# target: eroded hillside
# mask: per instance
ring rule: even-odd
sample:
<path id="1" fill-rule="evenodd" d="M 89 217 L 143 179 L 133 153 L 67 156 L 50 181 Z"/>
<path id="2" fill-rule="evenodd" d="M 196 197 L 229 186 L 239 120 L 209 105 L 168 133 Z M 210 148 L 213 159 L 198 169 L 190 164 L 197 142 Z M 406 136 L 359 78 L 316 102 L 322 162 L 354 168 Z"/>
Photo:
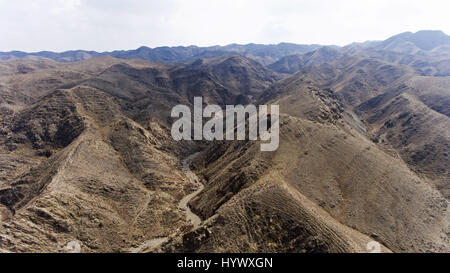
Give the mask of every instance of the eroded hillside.
<path id="1" fill-rule="evenodd" d="M 135 249 L 146 251 L 211 252 L 367 252 L 367 242 L 374 240 L 383 244 L 383 251 L 406 252 L 448 252 L 450 248 L 448 155 L 449 151 L 448 78 L 426 75 L 409 63 L 400 64 L 386 58 L 387 53 L 378 58 L 355 52 L 348 54 L 327 47 L 293 59 L 302 63 L 290 64 L 288 58 L 278 64 L 289 73 L 298 72 L 290 76 L 272 71 L 256 61 L 236 54 L 193 60 L 189 64 L 159 63 L 102 57 L 76 63 L 58 63 L 46 60 L 18 60 L 1 63 L 0 84 L 0 250 L 16 252 L 63 252 L 70 241 L 80 242 L 82 252 L 126 252 Z M 170 135 L 172 107 L 178 104 L 192 105 L 194 96 L 202 96 L 204 104 L 276 104 L 280 106 L 280 146 L 276 152 L 260 152 L 260 141 L 175 142 Z M 179 204 L 185 196 L 196 191 L 198 187 L 182 166 L 183 159 L 195 152 L 200 152 L 191 166 L 205 187 L 189 203 L 190 208 L 203 221 L 194 227 Z M 139 247 L 153 240 L 159 241 L 152 249 Z"/>

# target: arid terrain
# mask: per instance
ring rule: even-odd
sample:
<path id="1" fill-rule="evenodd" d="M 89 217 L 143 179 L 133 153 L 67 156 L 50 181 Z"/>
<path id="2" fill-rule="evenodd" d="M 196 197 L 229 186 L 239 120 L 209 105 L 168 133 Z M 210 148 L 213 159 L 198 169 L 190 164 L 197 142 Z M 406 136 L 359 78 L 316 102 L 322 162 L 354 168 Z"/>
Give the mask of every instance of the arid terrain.
<path id="1" fill-rule="evenodd" d="M 27 53 L 21 52 L 0 52 L 0 252 L 68 252 L 68 243 L 75 242 L 86 252 L 368 252 L 367 244 L 372 241 L 380 243 L 382 252 L 450 252 L 450 36 L 438 31 L 422 31 L 415 33 L 403 33 L 382 41 L 350 44 L 346 47 L 290 44 L 266 45 L 251 44 L 208 47 L 163 47 L 101 53 L 84 51 Z M 280 106 L 280 142 L 277 151 L 261 152 L 260 141 L 174 141 L 171 135 L 171 107 L 181 104 L 193 107 L 194 97 L 202 97 L 204 105 L 271 104 Z"/>

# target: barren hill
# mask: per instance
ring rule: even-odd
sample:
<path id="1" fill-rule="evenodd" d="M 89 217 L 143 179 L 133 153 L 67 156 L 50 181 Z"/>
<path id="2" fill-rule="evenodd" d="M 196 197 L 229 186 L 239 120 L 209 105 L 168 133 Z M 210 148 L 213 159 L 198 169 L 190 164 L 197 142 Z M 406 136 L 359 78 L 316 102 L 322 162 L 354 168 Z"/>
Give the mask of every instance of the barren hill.
<path id="1" fill-rule="evenodd" d="M 195 210 L 207 220 L 206 228 L 209 237 L 198 231 L 186 235 L 182 243 L 172 243 L 180 249 L 201 251 L 224 250 L 223 245 L 230 249 L 252 251 L 360 251 L 367 240 L 362 234 L 368 235 L 377 240 L 393 251 L 449 251 L 449 222 L 448 198 L 442 188 L 436 188 L 429 178 L 414 172 L 401 156 L 384 145 L 370 140 L 364 133 L 364 124 L 356 118 L 350 107 L 338 99 L 339 95 L 330 90 L 324 90 L 305 80 L 299 74 L 280 82 L 275 88 L 280 92 L 273 92 L 271 97 L 266 98 L 265 102 L 279 104 L 283 114 L 281 118 L 280 148 L 274 153 L 261 153 L 255 143 L 236 144 L 220 143 L 211 146 L 196 162 L 195 167 L 205 180 L 205 189 L 192 204 Z M 334 239 L 324 230 L 321 221 L 331 216 L 333 220 L 326 221 L 327 229 L 342 235 Z M 288 232 L 298 228 L 305 237 L 298 237 Z M 448 186 L 448 177 L 440 177 Z M 448 163 L 444 158 L 433 162 Z M 339 238 L 345 238 L 347 244 L 340 242 Z M 231 231 L 234 236 L 224 237 Z M 434 124 L 433 128 L 439 129 L 440 125 Z"/>
<path id="2" fill-rule="evenodd" d="M 309 65 L 316 65 L 328 62 L 332 60 L 337 58 L 342 55 L 339 50 L 329 47 L 321 47 L 321 48 L 311 52 L 302 55 L 298 54 L 286 56 L 281 58 L 276 62 L 268 66 L 271 69 L 277 72 L 282 73 L 292 74 L 296 72 L 302 68 Z"/>
<path id="3" fill-rule="evenodd" d="M 236 79 L 242 86 L 231 86 L 229 82 L 221 82 L 221 70 L 251 71 L 250 76 L 246 76 L 255 86 L 256 91 L 265 87 L 275 80 L 275 75 L 260 65 L 242 57 L 236 62 L 213 63 L 220 69 L 200 68 L 190 68 L 184 65 L 158 64 L 137 60 L 125 61 L 108 57 L 72 64 L 54 64 L 22 74 L 13 73 L 21 63 L 6 63 L 13 71 L 3 76 L 5 90 L 13 90 L 23 97 L 5 99 L 1 120 L 1 172 L 0 196 L 2 225 L 0 231 L 2 249 L 12 251 L 62 251 L 69 241 L 80 241 L 85 251 L 123 251 L 151 238 L 170 234 L 188 224 L 177 206 L 182 197 L 193 190 L 194 186 L 180 169 L 181 159 L 191 150 L 196 149 L 196 145 L 174 142 L 170 136 L 170 108 L 178 103 L 190 104 L 195 96 L 202 96 L 211 103 L 226 105 L 247 98 L 244 92 L 249 85 L 240 78 Z M 28 66 L 33 67 L 36 63 L 30 62 Z M 19 82 L 14 77 L 22 77 Z"/>
<path id="4" fill-rule="evenodd" d="M 107 56 L 71 63 L 59 63 L 45 59 L 23 59 L 0 63 L 0 251 L 25 252 L 64 252 L 69 242 L 79 242 L 83 252 L 165 251 L 192 252 L 367 252 L 367 242 L 381 242 L 383 252 L 446 252 L 450 251 L 448 154 L 450 135 L 448 77 L 441 73 L 445 67 L 440 58 L 350 46 L 343 49 L 323 48 L 305 55 L 296 55 L 292 64 L 289 57 L 270 67 L 280 72 L 294 75 L 279 74 L 264 66 L 255 56 L 264 57 L 258 45 L 239 46 L 233 45 L 209 55 L 204 52 L 183 64 L 174 62 L 154 63 L 139 59 L 119 59 Z M 178 104 L 192 105 L 194 96 L 202 96 L 204 104 L 276 104 L 280 106 L 280 146 L 276 152 L 260 152 L 260 141 L 175 142 L 170 135 L 171 109 Z M 285 44 L 269 47 L 272 53 L 265 60 L 273 60 L 300 48 Z M 201 218 L 201 224 L 191 224 L 185 207 L 179 205 L 191 194 L 189 205 L 193 213 Z M 186 157 L 199 152 L 190 167 L 200 178 L 201 188 L 184 165 Z M 233 48 L 246 54 L 223 54 Z M 159 53 L 176 54 L 169 48 L 161 48 Z M 198 50 L 194 48 L 178 48 L 176 52 Z"/>

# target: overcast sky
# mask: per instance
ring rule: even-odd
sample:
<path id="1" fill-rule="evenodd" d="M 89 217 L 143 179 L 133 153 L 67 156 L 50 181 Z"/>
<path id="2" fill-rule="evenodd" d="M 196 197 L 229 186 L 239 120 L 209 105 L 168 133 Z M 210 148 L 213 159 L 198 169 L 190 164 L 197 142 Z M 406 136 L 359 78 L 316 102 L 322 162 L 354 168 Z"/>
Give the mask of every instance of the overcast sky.
<path id="1" fill-rule="evenodd" d="M 404 31 L 415 31 L 423 29 L 438 29 L 450 34 L 450 1 L 446 0 L 341 0 L 175 0 L 13 0 L 0 0 L 0 51 L 21 50 L 30 52 L 43 50 L 60 51 L 75 49 L 106 51 L 118 49 L 134 49 L 143 45 L 151 47 L 166 45 L 170 46 L 181 45 L 223 45 L 231 43 L 271 43 L 288 42 L 304 44 L 314 43 L 343 45 L 356 41 L 379 40 Z"/>

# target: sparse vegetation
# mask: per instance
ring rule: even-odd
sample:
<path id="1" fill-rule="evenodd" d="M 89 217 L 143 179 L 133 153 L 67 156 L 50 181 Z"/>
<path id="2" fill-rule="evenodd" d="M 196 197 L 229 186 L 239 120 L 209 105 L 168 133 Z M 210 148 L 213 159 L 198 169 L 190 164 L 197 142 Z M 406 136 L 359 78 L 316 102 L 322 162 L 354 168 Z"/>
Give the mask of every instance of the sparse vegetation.
<path id="1" fill-rule="evenodd" d="M 25 252 L 63 252 L 67 242 L 78 241 L 83 252 L 151 251 L 162 252 L 366 252 L 367 241 L 375 240 L 383 244 L 382 251 L 407 252 L 448 252 L 450 248 L 449 228 L 450 192 L 448 157 L 450 152 L 449 85 L 448 53 L 439 39 L 422 40 L 424 33 L 395 36 L 387 41 L 337 48 L 283 44 L 270 46 L 258 45 L 219 47 L 214 50 L 194 47 L 162 48 L 114 52 L 114 57 L 92 52 L 50 53 L 51 59 L 22 59 L 0 63 L 0 251 Z M 176 142 L 170 136 L 170 109 L 177 104 L 192 106 L 194 96 L 201 96 L 206 104 L 275 104 L 280 106 L 280 145 L 278 151 L 261 153 L 259 141 Z M 183 164 L 183 158 L 200 151 L 190 167 L 201 179 L 203 186 L 199 188 Z M 0 54 L 0 59 L 10 59 L 10 54 Z"/>

